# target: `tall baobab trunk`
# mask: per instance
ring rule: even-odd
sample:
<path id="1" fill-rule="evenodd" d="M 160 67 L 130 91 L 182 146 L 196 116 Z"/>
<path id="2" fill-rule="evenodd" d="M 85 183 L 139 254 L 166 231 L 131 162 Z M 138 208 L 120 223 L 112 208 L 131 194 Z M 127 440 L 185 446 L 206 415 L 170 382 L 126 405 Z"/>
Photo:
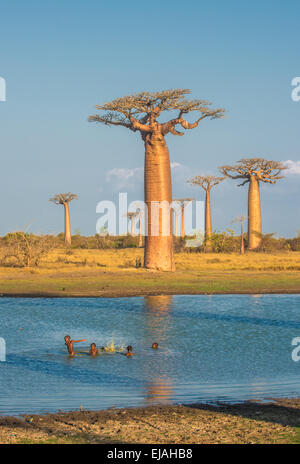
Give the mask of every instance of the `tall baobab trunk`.
<path id="1" fill-rule="evenodd" d="M 183 202 L 183 205 L 181 207 L 181 237 L 184 238 L 185 236 L 185 206 Z"/>
<path id="2" fill-rule="evenodd" d="M 145 139 L 145 161 L 144 182 L 145 202 L 147 206 L 147 232 L 145 238 L 145 245 L 144 264 L 146 268 L 169 271 L 174 270 L 173 256 L 172 223 L 171 205 L 172 199 L 171 172 L 169 156 L 169 152 L 163 136 L 159 133 L 153 133 L 150 141 Z M 168 202 L 169 206 L 166 211 L 159 209 L 158 219 L 157 223 L 153 223 L 154 219 L 154 210 L 155 206 L 151 202 L 161 202 L 163 201 Z M 162 227 L 163 223 L 163 216 L 166 226 L 169 222 L 169 233 L 163 233 Z M 156 229 L 157 224 L 157 235 L 152 230 Z"/>
<path id="3" fill-rule="evenodd" d="M 65 245 L 69 246 L 70 244 L 71 246 L 71 235 L 70 220 L 69 203 L 67 202 L 64 203 L 65 217 Z"/>
<path id="4" fill-rule="evenodd" d="M 131 236 L 134 236 L 134 229 L 135 223 L 135 219 L 133 216 L 131 219 Z"/>
<path id="5" fill-rule="evenodd" d="M 209 187 L 206 191 L 205 206 L 205 238 L 206 242 L 205 247 L 206 251 L 210 252 L 212 249 L 211 239 L 212 233 L 211 209 L 210 196 L 210 191 Z"/>
<path id="6" fill-rule="evenodd" d="M 259 182 L 255 176 L 251 176 L 250 179 L 248 197 L 248 249 L 253 250 L 257 249 L 261 243 L 261 214 L 260 195 Z"/>

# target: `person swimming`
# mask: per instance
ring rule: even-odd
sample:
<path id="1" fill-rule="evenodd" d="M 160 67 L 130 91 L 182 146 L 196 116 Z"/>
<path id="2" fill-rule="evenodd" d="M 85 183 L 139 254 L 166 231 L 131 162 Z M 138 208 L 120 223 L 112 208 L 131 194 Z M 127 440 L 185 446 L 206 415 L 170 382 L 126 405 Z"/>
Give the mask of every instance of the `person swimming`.
<path id="1" fill-rule="evenodd" d="M 152 349 L 157 349 L 158 347 L 158 343 L 154 342 L 152 345 Z"/>
<path id="2" fill-rule="evenodd" d="M 94 343 L 93 342 L 90 346 L 90 350 L 89 352 L 90 356 L 95 356 L 99 354 L 99 350 L 96 348 L 96 344 Z"/>
<path id="3" fill-rule="evenodd" d="M 85 339 L 79 340 L 71 340 L 71 337 L 68 335 L 64 336 L 65 344 L 67 347 L 69 355 L 74 356 L 75 354 L 73 346 L 74 343 L 78 343 L 81 342 L 86 341 Z"/>
<path id="4" fill-rule="evenodd" d="M 131 345 L 127 346 L 127 351 L 125 354 L 124 352 L 125 356 L 130 357 L 134 355 L 133 351 L 132 353 L 132 349 L 133 349 Z"/>

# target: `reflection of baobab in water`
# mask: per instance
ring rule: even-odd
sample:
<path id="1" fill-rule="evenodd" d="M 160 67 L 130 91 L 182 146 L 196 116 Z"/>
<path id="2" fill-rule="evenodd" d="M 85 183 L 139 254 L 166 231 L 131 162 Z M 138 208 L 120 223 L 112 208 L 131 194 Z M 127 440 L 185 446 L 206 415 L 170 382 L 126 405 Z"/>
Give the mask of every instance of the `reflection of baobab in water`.
<path id="1" fill-rule="evenodd" d="M 173 296 L 171 295 L 157 295 L 155 296 L 148 296 L 144 297 L 145 307 L 146 305 L 147 310 L 151 312 L 153 314 L 162 315 L 168 313 L 170 309 L 172 304 L 172 300 Z"/>
<path id="2" fill-rule="evenodd" d="M 212 119 L 223 118 L 224 110 L 220 108 L 216 109 L 209 109 L 210 102 L 202 100 L 188 100 L 184 97 L 191 92 L 185 89 L 178 89 L 153 93 L 145 92 L 123 97 L 102 105 L 95 105 L 98 110 L 104 111 L 103 114 L 90 116 L 89 120 L 102 123 L 106 125 L 122 126 L 134 132 L 138 132 L 143 140 L 145 148 L 145 168 L 144 172 L 145 180 L 144 190 L 145 194 L 145 202 L 148 208 L 145 244 L 144 264 L 146 268 L 169 271 L 175 269 L 173 255 L 172 212 L 170 208 L 162 209 L 155 219 L 158 224 L 159 234 L 152 233 L 152 206 L 157 202 L 164 202 L 171 206 L 172 198 L 171 171 L 168 148 L 165 139 L 166 135 L 170 134 L 182 136 L 184 132 L 180 132 L 175 128 L 180 125 L 184 130 L 196 128 L 202 119 L 208 118 Z M 166 111 L 177 111 L 177 117 L 166 122 L 159 122 L 158 118 Z M 184 116 L 193 111 L 201 113 L 194 123 L 187 122 Z M 163 233 L 163 223 L 169 224 L 169 230 L 167 234 Z"/>
<path id="3" fill-rule="evenodd" d="M 146 390 L 146 402 L 154 402 L 164 403 L 169 401 L 173 394 L 173 389 L 172 382 L 168 376 L 168 368 L 165 357 L 162 352 L 167 342 L 170 328 L 169 317 L 170 310 L 172 303 L 172 295 L 161 295 L 157 296 L 148 296 L 144 298 L 145 308 L 147 317 L 146 322 L 146 327 L 147 331 L 144 343 L 149 350 L 153 350 L 153 364 L 149 363 L 145 364 Z M 154 350 L 151 347 L 153 342 L 158 343 L 158 350 Z"/>
<path id="4" fill-rule="evenodd" d="M 205 251 L 209 252 L 213 249 L 211 245 L 212 229 L 211 210 L 210 193 L 212 188 L 217 185 L 225 179 L 225 177 L 221 177 L 213 176 L 205 175 L 207 176 L 196 176 L 187 182 L 202 187 L 205 192 Z"/>
<path id="5" fill-rule="evenodd" d="M 260 195 L 259 182 L 274 184 L 278 180 L 284 177 L 279 174 L 286 168 L 281 162 L 259 158 L 251 158 L 247 159 L 243 158 L 236 165 L 230 166 L 224 166 L 220 167 L 221 172 L 226 176 L 232 179 L 241 179 L 245 180 L 238 186 L 242 186 L 249 183 L 248 198 L 248 250 L 256 250 L 260 245 L 262 240 L 261 213 Z"/>
<path id="6" fill-rule="evenodd" d="M 58 205 L 62 205 L 64 206 L 65 218 L 65 244 L 70 246 L 71 242 L 71 237 L 70 218 L 69 203 L 73 200 L 78 198 L 79 197 L 75 194 L 71 194 L 69 191 L 68 193 L 64 193 L 58 194 L 48 200 Z"/>

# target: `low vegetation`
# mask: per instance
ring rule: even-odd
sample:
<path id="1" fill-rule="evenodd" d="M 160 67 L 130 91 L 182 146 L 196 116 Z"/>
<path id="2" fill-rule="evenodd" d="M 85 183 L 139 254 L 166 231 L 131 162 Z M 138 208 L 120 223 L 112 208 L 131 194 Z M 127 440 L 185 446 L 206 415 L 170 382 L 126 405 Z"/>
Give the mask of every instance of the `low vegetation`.
<path id="1" fill-rule="evenodd" d="M 107 234 L 90 236 L 83 236 L 78 233 L 72 236 L 72 246 L 65 247 L 64 233 L 56 235 L 37 235 L 20 232 L 14 232 L 0 238 L 0 267 L 37 267 L 46 263 L 48 255 L 55 249 L 59 255 L 57 259 L 71 265 L 74 260 L 70 259 L 71 255 L 83 256 L 79 250 L 92 250 L 96 252 L 100 250 L 113 250 L 139 249 L 137 267 L 141 267 L 143 254 L 138 236 L 129 235 L 121 236 L 111 236 Z M 195 255 L 203 254 L 210 259 L 215 259 L 212 254 L 227 254 L 232 255 L 235 262 L 240 251 L 241 237 L 236 235 L 233 230 L 228 229 L 222 233 L 214 232 L 210 237 L 210 247 L 211 253 L 207 253 L 207 247 L 205 241 L 199 246 L 187 247 L 194 237 L 174 237 L 174 252 Z M 272 254 L 281 253 L 300 252 L 300 235 L 292 239 L 276 238 L 274 234 L 261 235 L 261 243 L 256 253 Z M 114 255 L 114 260 L 122 267 L 127 267 L 122 258 L 124 254 Z M 245 261 L 250 262 L 255 253 L 248 253 Z M 76 264 L 87 264 L 85 256 L 79 263 L 76 257 Z M 289 255 L 288 261 L 294 261 L 293 257 Z M 196 261 L 204 262 L 206 258 L 201 259 Z M 255 257 L 254 261 L 263 259 Z M 98 253 L 93 253 L 94 257 Z"/>

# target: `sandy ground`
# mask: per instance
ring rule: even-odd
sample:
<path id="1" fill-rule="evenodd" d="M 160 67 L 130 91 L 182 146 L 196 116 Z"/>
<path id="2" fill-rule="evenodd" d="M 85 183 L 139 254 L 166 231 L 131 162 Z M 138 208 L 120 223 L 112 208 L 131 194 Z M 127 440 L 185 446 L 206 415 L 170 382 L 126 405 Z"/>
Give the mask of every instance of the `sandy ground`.
<path id="1" fill-rule="evenodd" d="M 140 444 L 144 443 L 157 444 L 223 444 L 227 443 L 244 444 L 264 443 L 268 444 L 295 443 L 300 443 L 300 399 L 278 399 L 270 403 L 261 403 L 249 402 L 233 405 L 174 405 L 150 406 L 145 408 L 113 409 L 98 411 L 78 411 L 63 413 L 27 416 L 19 418 L 9 417 L 0 417 L 0 443 L 5 444 L 59 443 L 63 444 L 78 443 Z"/>

